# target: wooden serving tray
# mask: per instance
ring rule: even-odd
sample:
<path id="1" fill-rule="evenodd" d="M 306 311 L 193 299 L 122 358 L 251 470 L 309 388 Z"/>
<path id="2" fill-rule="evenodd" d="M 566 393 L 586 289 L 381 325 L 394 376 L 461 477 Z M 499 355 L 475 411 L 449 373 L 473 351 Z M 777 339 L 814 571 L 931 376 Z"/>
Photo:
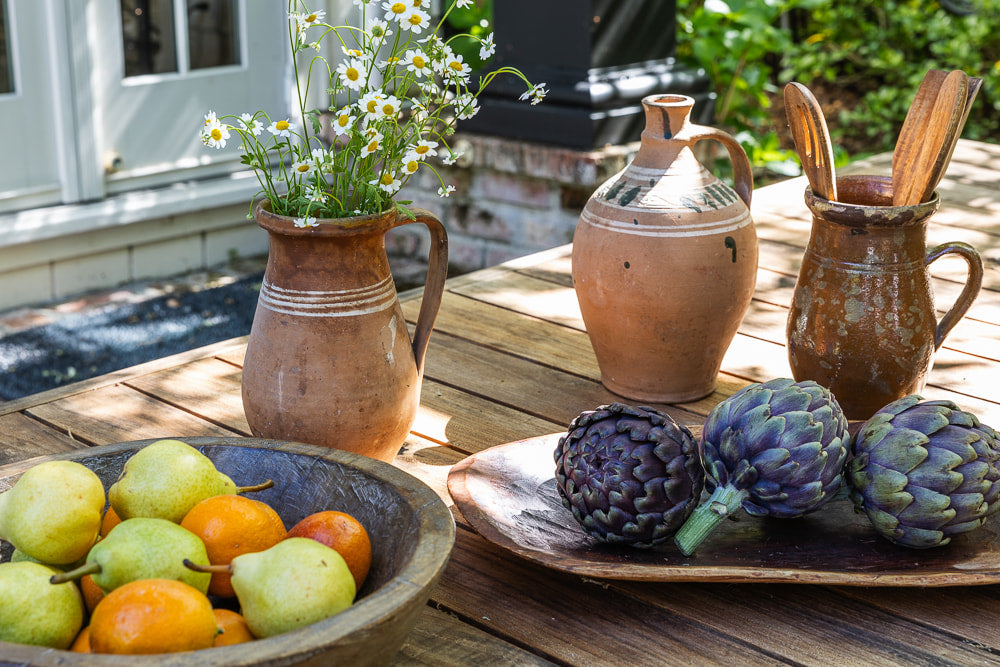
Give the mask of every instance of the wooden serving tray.
<path id="1" fill-rule="evenodd" d="M 692 557 L 684 557 L 671 542 L 647 549 L 605 545 L 585 533 L 561 502 L 555 482 L 553 453 L 561 432 L 489 448 L 454 465 L 448 477 L 448 489 L 467 521 L 487 540 L 526 559 L 557 570 L 595 578 L 648 581 L 753 582 L 831 584 L 857 586 L 950 586 L 1000 583 L 1000 521 L 991 518 L 982 528 L 953 539 L 949 545 L 923 551 L 897 547 L 877 535 L 864 515 L 856 513 L 848 499 L 835 499 L 815 512 L 797 519 L 754 518 L 741 511 L 737 521 L 724 521 Z"/>

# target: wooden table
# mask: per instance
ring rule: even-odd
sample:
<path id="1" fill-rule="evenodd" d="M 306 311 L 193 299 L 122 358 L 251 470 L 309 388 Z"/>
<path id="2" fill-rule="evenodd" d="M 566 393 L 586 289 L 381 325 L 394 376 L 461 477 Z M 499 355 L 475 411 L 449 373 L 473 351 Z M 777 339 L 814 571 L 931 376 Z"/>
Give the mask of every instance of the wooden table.
<path id="1" fill-rule="evenodd" d="M 456 510 L 457 538 L 451 562 L 421 619 L 397 658 L 399 664 L 517 664 L 550 662 L 573 664 L 1000 664 L 1000 590 L 995 586 L 956 588 L 875 588 L 782 584 L 676 583 L 647 584 L 588 579 L 551 570 L 508 554 L 479 536 Z M 472 453 L 515 440 L 561 431 L 577 413 L 618 399 L 603 388 L 571 284 L 568 246 L 449 280 L 428 355 L 420 415 L 395 464 L 427 482 L 451 505 L 445 482 L 450 466 Z M 0 405 L 0 463 L 92 445 L 163 436 L 250 435 L 240 403 L 240 370 L 246 340 L 236 339 Z M 955 240 L 970 242 L 982 252 L 987 266 L 984 291 L 938 353 L 925 396 L 950 398 L 997 428 L 1000 420 L 1000 148 L 962 140 L 940 191 L 944 203 L 930 225 L 928 245 Z M 760 266 L 754 302 L 725 360 L 716 393 L 702 401 L 663 407 L 684 424 L 700 425 L 712 406 L 747 383 L 790 375 L 784 345 L 786 314 L 809 229 L 801 178 L 756 191 L 752 209 L 760 239 Z M 943 260 L 933 265 L 933 286 L 942 312 L 957 294 L 964 279 L 964 262 Z M 851 167 L 854 171 L 889 173 L 889 158 L 884 156 Z M 419 306 L 419 292 L 401 298 L 411 326 Z"/>

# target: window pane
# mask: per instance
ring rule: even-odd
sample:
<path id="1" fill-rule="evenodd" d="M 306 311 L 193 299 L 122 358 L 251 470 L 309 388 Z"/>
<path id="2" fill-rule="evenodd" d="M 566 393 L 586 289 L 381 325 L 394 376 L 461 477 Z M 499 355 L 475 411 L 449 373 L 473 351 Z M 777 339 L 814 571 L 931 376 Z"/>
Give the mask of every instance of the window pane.
<path id="1" fill-rule="evenodd" d="M 176 45 L 173 5 L 172 0 L 121 0 L 122 30 L 124 53 L 125 77 L 177 71 Z"/>
<path id="2" fill-rule="evenodd" d="M 0 94 L 5 93 L 13 92 L 13 78 L 12 74 L 9 50 L 9 42 L 7 34 L 7 19 L 6 4 L 4 0 L 0 0 Z"/>
<path id="3" fill-rule="evenodd" d="M 197 69 L 239 64 L 236 24 L 235 0 L 186 0 L 187 4 L 188 27 L 189 59 L 191 69 Z"/>

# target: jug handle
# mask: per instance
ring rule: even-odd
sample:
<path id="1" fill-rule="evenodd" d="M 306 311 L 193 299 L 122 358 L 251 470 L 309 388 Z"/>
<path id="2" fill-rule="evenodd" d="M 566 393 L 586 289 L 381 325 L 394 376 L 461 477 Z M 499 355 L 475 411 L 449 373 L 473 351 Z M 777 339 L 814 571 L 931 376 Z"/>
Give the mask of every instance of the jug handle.
<path id="1" fill-rule="evenodd" d="M 707 139 L 718 141 L 725 147 L 729 155 L 734 171 L 734 184 L 733 188 L 749 209 L 753 188 L 753 174 L 750 162 L 741 144 L 729 134 L 716 128 L 691 123 L 687 123 L 674 139 L 684 141 L 691 147 L 699 141 Z"/>
<path id="2" fill-rule="evenodd" d="M 935 351 L 939 348 L 947 335 L 955 325 L 959 322 L 980 292 L 984 269 L 982 259 L 977 250 L 970 245 L 962 242 L 951 242 L 938 245 L 930 250 L 925 259 L 925 266 L 929 266 L 933 262 L 947 254 L 956 254 L 962 257 L 968 263 L 968 276 L 965 286 L 957 299 L 950 309 L 939 322 L 935 334 Z"/>
<path id="3" fill-rule="evenodd" d="M 425 209 L 409 208 L 415 218 L 398 215 L 393 228 L 411 223 L 423 223 L 430 231 L 430 242 L 428 268 L 419 312 L 413 336 L 412 344 L 418 375 L 422 376 L 424 359 L 432 328 L 442 301 L 444 286 L 448 271 L 448 243 L 447 232 L 439 219 Z"/>

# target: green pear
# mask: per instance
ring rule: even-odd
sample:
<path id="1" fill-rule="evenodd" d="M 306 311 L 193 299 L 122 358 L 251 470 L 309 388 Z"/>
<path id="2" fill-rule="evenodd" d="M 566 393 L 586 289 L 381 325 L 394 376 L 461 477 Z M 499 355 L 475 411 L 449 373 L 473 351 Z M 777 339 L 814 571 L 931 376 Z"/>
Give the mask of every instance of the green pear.
<path id="1" fill-rule="evenodd" d="M 46 565 L 60 571 L 64 571 L 76 568 L 82 566 L 85 562 L 85 558 L 82 558 L 72 563 L 63 565 L 53 565 L 45 563 L 33 558 L 22 551 L 15 548 L 11 553 L 10 562 L 32 562 Z"/>
<path id="2" fill-rule="evenodd" d="M 34 645 L 60 649 L 68 648 L 82 627 L 85 609 L 83 599 L 77 586 L 72 583 L 53 585 L 48 582 L 57 570 L 48 566 L 32 562 L 0 563 L 0 640 L 13 643 Z"/>
<path id="3" fill-rule="evenodd" d="M 206 568 L 188 564 L 200 571 L 225 571 L 231 574 L 232 585 L 250 630 L 258 638 L 265 638 L 300 628 L 337 614 L 352 605 L 356 592 L 355 580 L 342 556 L 332 548 L 309 538 L 291 537 L 264 551 L 240 555 L 233 559 L 229 566 L 212 566 Z"/>
<path id="4" fill-rule="evenodd" d="M 97 539 L 105 503 L 105 492 L 101 481 L 93 471 L 76 461 L 45 461 L 32 467 L 21 476 L 12 488 L 0 495 L 0 536 L 28 556 L 43 563 L 54 565 L 63 565 L 75 562 L 85 556 Z"/>
<path id="5" fill-rule="evenodd" d="M 88 574 L 106 594 L 118 587 L 136 580 L 158 578 L 179 580 L 206 594 L 211 575 L 193 571 L 184 566 L 185 559 L 205 566 L 210 563 L 205 545 L 198 536 L 179 525 L 165 519 L 149 518 L 135 518 L 125 520 L 113 528 L 108 535 L 91 548 L 84 566 L 52 577 L 54 583 L 78 579 Z"/>
<path id="6" fill-rule="evenodd" d="M 159 518 L 180 523 L 189 510 L 200 501 L 212 496 L 236 493 L 242 491 L 229 477 L 218 471 L 211 460 L 192 446 L 178 440 L 160 440 L 139 450 L 126 461 L 119 479 L 109 489 L 108 497 L 111 505 L 122 520 L 136 517 Z"/>

